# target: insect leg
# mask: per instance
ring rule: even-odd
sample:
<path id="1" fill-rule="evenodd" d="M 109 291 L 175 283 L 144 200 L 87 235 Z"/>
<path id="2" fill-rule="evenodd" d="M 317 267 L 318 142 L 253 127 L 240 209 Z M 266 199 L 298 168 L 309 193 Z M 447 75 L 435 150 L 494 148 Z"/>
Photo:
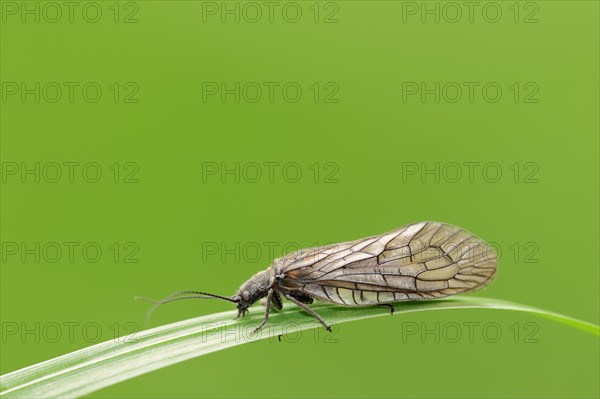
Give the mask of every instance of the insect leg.
<path id="1" fill-rule="evenodd" d="M 390 309 L 390 314 L 392 315 L 394 314 L 394 310 L 395 310 L 393 305 L 391 304 L 380 304 L 376 306 L 387 307 Z"/>
<path id="2" fill-rule="evenodd" d="M 323 318 L 319 315 L 312 309 L 292 296 L 288 293 L 284 293 L 285 297 L 310 314 L 317 319 L 318 319 L 321 324 L 325 327 L 327 331 L 331 332 L 332 331 L 330 326 L 325 322 Z"/>
<path id="3" fill-rule="evenodd" d="M 267 296 L 266 303 L 266 308 L 264 318 L 262 322 L 254 329 L 254 333 L 258 332 L 266 323 L 269 317 L 270 309 L 273 296 L 274 292 L 273 289 L 269 289 Z"/>
<path id="4" fill-rule="evenodd" d="M 274 292 L 272 298 L 272 303 L 275 309 L 280 310 L 282 309 L 282 303 L 280 295 L 276 292 Z"/>

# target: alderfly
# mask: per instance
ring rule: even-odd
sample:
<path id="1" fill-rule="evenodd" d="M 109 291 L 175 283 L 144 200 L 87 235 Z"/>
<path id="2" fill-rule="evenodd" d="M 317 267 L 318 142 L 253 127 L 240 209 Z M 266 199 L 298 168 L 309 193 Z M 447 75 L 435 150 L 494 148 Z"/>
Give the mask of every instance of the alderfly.
<path id="1" fill-rule="evenodd" d="M 307 305 L 317 300 L 350 307 L 379 305 L 389 307 L 393 313 L 393 302 L 436 299 L 479 289 L 490 283 L 495 274 L 498 260 L 495 251 L 486 243 L 469 232 L 448 224 L 433 222 L 422 222 L 404 226 L 391 232 L 354 241 L 300 250 L 273 261 L 269 268 L 254 275 L 240 287 L 236 294 L 230 297 L 195 291 L 179 292 L 159 301 L 152 301 L 156 307 L 165 303 L 178 300 L 197 298 L 205 299 L 212 298 L 222 299 L 237 304 L 238 317 L 246 316 L 249 307 L 259 299 L 266 297 L 266 308 L 262 322 L 254 330 L 259 331 L 268 320 L 271 306 L 281 310 L 283 296 L 316 318 L 330 332 L 330 327 L 326 321 Z"/>

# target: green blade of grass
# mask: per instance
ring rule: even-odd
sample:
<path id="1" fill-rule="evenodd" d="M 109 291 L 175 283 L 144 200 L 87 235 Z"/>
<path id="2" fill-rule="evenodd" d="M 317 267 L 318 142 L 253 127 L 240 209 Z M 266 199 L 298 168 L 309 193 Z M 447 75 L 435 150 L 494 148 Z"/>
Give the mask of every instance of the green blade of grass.
<path id="1" fill-rule="evenodd" d="M 131 336 L 105 342 L 0 376 L 0 398 L 76 398 L 139 375 L 196 357 L 238 345 L 262 339 L 273 339 L 278 335 L 323 327 L 310 316 L 297 307 L 287 304 L 281 312 L 272 313 L 266 328 L 256 335 L 252 331 L 262 318 L 262 312 L 256 310 L 243 319 L 233 319 L 238 311 L 228 311 L 182 321 L 143 331 Z M 402 317 L 402 313 L 449 309 L 500 309 L 532 313 L 564 324 L 595 336 L 600 336 L 600 326 L 559 314 L 528 306 L 501 300 L 475 297 L 457 297 L 450 299 L 430 301 L 395 303 L 395 317 Z M 325 320 L 334 324 L 375 317 L 389 316 L 389 310 L 379 307 L 355 308 L 324 305 L 315 307 Z"/>

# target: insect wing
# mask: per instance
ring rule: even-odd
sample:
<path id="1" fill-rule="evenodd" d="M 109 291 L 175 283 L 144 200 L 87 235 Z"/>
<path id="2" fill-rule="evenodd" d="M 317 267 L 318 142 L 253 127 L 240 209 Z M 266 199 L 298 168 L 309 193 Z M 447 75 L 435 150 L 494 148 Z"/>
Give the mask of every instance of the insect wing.
<path id="1" fill-rule="evenodd" d="M 423 222 L 405 226 L 388 233 L 359 240 L 298 251 L 278 260 L 284 276 L 279 285 L 284 289 L 302 291 L 318 299 L 342 305 L 362 306 L 400 301 L 438 298 L 482 288 L 491 281 L 496 272 L 497 256 L 494 250 L 485 242 L 469 232 L 451 225 L 434 222 Z"/>

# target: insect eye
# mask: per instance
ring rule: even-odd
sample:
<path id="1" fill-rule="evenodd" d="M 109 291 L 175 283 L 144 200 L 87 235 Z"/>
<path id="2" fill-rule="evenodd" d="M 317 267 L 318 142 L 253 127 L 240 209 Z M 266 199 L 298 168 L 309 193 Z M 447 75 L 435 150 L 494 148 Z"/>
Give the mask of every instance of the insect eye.
<path id="1" fill-rule="evenodd" d="M 242 297 L 244 301 L 248 301 L 250 299 L 250 295 L 249 291 L 243 291 L 242 293 Z"/>

